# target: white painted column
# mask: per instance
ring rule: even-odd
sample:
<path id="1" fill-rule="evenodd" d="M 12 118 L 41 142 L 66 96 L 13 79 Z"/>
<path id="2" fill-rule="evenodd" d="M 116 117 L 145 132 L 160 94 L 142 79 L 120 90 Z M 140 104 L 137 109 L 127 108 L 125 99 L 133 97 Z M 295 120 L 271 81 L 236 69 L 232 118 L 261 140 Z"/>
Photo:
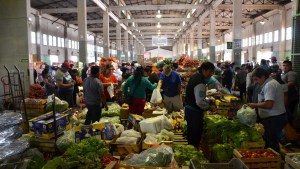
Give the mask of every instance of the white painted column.
<path id="1" fill-rule="evenodd" d="M 233 47 L 232 51 L 233 53 L 233 61 L 234 61 L 236 66 L 240 66 L 241 64 L 241 49 L 242 51 L 241 44 L 241 27 L 242 21 L 241 23 L 242 13 L 242 1 L 236 0 L 238 1 L 233 1 L 233 38 L 232 43 L 233 41 Z"/>
<path id="2" fill-rule="evenodd" d="M 109 53 L 110 46 L 109 31 L 109 16 L 107 12 L 105 10 L 103 13 L 103 51 L 104 49 L 103 56 L 106 57 L 110 57 L 110 51 Z"/>
<path id="3" fill-rule="evenodd" d="M 190 36 L 189 40 L 190 44 L 190 57 L 193 58 L 194 56 L 194 29 L 192 28 L 190 32 Z"/>
<path id="4" fill-rule="evenodd" d="M 117 55 L 117 59 L 121 60 L 120 59 L 123 52 L 121 44 L 123 43 L 121 43 L 122 41 L 121 27 L 120 23 L 116 23 L 116 36 L 117 40 L 116 38 Z M 121 11 L 118 11 L 117 13 L 120 18 L 121 15 Z"/>
<path id="5" fill-rule="evenodd" d="M 202 45 L 202 23 L 199 23 L 197 29 L 197 45 L 198 55 L 198 59 L 203 59 L 202 50 L 203 46 Z"/>
<path id="6" fill-rule="evenodd" d="M 132 63 L 133 60 L 133 36 L 131 33 L 130 38 L 129 48 L 130 52 L 130 59 Z"/>
<path id="7" fill-rule="evenodd" d="M 68 28 L 65 24 L 64 27 L 64 54 L 65 60 L 70 60 L 68 58 L 70 57 L 69 50 L 69 46 L 68 41 L 69 39 L 68 34 Z M 86 63 L 85 61 L 84 64 Z"/>
<path id="8" fill-rule="evenodd" d="M 209 48 L 210 60 L 212 63 L 216 62 L 216 56 L 215 47 L 216 43 L 215 26 L 216 26 L 215 23 L 215 10 L 211 9 L 210 12 L 210 36 L 209 43 L 210 41 Z"/>
<path id="9" fill-rule="evenodd" d="M 42 42 L 43 44 L 42 38 L 42 34 L 41 29 L 42 19 L 41 15 L 37 14 L 35 15 L 36 29 L 36 40 L 37 52 L 37 56 L 36 61 L 41 61 L 42 55 L 41 57 L 42 53 L 42 49 L 43 45 Z"/>
<path id="10" fill-rule="evenodd" d="M 284 61 L 286 48 L 286 9 L 283 7 L 280 11 L 280 24 L 281 22 L 280 30 L 279 41 L 280 47 L 279 51 L 280 61 Z"/>
<path id="11" fill-rule="evenodd" d="M 252 61 L 257 62 L 257 48 L 256 46 L 258 45 L 255 45 L 256 41 L 256 23 L 252 23 L 251 27 L 252 26 L 251 44 L 252 44 L 250 49 L 249 52 L 249 60 Z"/>
<path id="12" fill-rule="evenodd" d="M 87 49 L 87 13 L 86 4 L 86 0 L 77 0 L 78 19 L 78 28 L 79 46 L 79 61 L 82 62 L 86 63 L 87 61 L 88 52 Z"/>
<path id="13" fill-rule="evenodd" d="M 125 57 L 125 61 L 128 62 L 128 50 L 129 52 L 128 45 L 128 33 L 126 29 L 124 32 L 124 47 Z"/>

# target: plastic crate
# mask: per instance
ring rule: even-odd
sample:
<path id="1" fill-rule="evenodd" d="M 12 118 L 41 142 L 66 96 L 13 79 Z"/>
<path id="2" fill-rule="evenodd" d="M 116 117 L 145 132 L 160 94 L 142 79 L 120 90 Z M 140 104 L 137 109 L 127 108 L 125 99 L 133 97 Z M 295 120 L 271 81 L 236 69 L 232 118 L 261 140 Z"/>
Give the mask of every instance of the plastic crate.
<path id="1" fill-rule="evenodd" d="M 192 159 L 190 160 L 190 164 L 189 168 L 192 169 L 249 169 L 240 159 L 234 158 L 230 160 L 229 163 L 201 163 L 197 160 L 196 159 Z"/>

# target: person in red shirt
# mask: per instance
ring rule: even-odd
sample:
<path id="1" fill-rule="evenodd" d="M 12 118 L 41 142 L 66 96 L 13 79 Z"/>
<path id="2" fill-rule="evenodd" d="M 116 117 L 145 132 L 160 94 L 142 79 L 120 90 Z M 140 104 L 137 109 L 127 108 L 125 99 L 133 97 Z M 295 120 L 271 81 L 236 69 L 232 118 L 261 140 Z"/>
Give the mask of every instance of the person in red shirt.
<path id="1" fill-rule="evenodd" d="M 104 92 L 106 99 L 107 102 L 114 102 L 115 100 L 116 93 L 116 89 L 118 84 L 118 81 L 116 77 L 113 73 L 114 69 L 112 64 L 106 64 L 103 68 L 103 70 L 101 74 L 100 75 L 100 79 L 104 86 Z M 111 97 L 108 91 L 108 87 L 111 86 L 112 83 L 114 86 L 114 95 L 115 96 Z"/>

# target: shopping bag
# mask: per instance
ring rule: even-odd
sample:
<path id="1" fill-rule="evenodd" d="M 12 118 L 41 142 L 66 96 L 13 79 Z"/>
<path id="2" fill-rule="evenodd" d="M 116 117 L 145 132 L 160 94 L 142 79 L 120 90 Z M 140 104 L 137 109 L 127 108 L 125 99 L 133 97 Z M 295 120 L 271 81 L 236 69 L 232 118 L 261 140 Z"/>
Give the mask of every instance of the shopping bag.
<path id="1" fill-rule="evenodd" d="M 114 96 L 114 86 L 112 83 L 111 85 L 107 87 L 107 90 L 110 96 L 110 98 L 113 98 Z"/>
<path id="2" fill-rule="evenodd" d="M 154 89 L 152 94 L 150 102 L 153 103 L 162 103 L 162 97 L 160 91 L 158 89 Z"/>

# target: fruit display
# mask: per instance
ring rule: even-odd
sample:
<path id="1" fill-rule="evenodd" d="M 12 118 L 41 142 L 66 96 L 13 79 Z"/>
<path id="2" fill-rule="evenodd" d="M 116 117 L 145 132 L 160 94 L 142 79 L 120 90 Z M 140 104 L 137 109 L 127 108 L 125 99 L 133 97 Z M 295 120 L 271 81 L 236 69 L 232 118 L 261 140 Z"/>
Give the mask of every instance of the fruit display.
<path id="1" fill-rule="evenodd" d="M 46 91 L 43 87 L 42 89 L 42 86 L 38 84 L 34 84 L 30 86 L 29 94 L 29 98 L 42 99 L 46 99 L 47 97 Z"/>
<path id="2" fill-rule="evenodd" d="M 175 131 L 182 131 L 183 129 L 183 125 L 184 119 L 183 114 L 182 116 L 180 112 L 174 112 L 171 114 L 170 121 Z"/>
<path id="3" fill-rule="evenodd" d="M 241 154 L 242 158 L 263 158 L 261 157 L 269 158 L 273 158 L 278 156 L 273 152 L 270 150 L 265 149 L 263 150 L 257 150 L 253 151 L 247 150 L 239 150 L 238 152 Z"/>

